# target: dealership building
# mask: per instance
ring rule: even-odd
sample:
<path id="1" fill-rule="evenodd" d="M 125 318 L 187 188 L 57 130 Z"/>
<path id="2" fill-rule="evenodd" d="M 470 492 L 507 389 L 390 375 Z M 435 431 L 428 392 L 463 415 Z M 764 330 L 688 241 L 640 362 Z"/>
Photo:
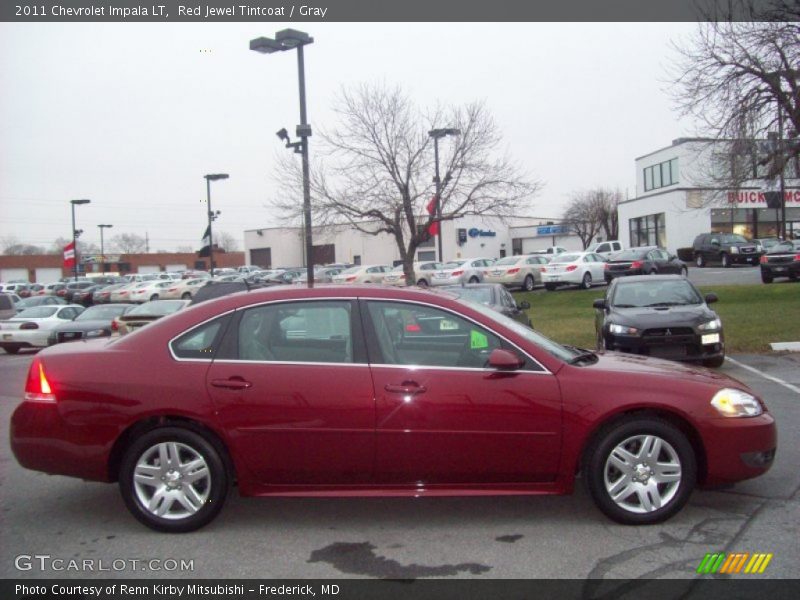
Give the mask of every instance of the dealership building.
<path id="1" fill-rule="evenodd" d="M 691 246 L 697 234 L 713 232 L 740 234 L 749 239 L 775 237 L 779 229 L 780 210 L 768 208 L 763 191 L 766 166 L 760 164 L 757 156 L 748 155 L 747 165 L 754 177 L 734 190 L 707 185 L 715 166 L 719 165 L 720 143 L 708 139 L 682 138 L 676 140 L 669 146 L 640 157 L 636 159 L 636 196 L 619 204 L 619 238 L 626 246 L 657 245 L 674 252 L 678 248 Z M 787 165 L 784 192 L 787 236 L 800 239 L 800 185 L 798 165 L 795 161 Z"/>
<path id="2" fill-rule="evenodd" d="M 473 258 L 497 258 L 543 250 L 551 246 L 561 246 L 568 250 L 580 250 L 582 246 L 578 237 L 570 233 L 568 227 L 553 219 L 529 217 L 502 218 L 490 216 L 466 216 L 441 223 L 442 250 L 444 261 Z M 339 262 L 358 264 L 400 264 L 400 254 L 393 236 L 385 233 L 374 235 L 365 233 L 350 225 L 314 228 L 312 233 L 313 249 L 313 264 L 327 264 Z M 305 264 L 303 233 L 302 228 L 264 228 L 244 231 L 245 254 L 249 264 L 265 267 L 301 266 Z M 437 239 L 432 238 L 416 250 L 415 261 L 437 260 Z M 372 224 L 366 221 L 360 227 L 369 230 Z"/>

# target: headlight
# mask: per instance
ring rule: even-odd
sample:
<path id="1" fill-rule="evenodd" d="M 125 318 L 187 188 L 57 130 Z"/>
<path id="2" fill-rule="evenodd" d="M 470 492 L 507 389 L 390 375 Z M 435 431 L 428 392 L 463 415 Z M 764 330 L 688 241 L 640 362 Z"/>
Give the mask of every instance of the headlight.
<path id="1" fill-rule="evenodd" d="M 109 332 L 103 329 L 95 329 L 97 330 L 93 330 L 86 332 L 85 337 L 89 338 L 98 337 L 109 335 Z"/>
<path id="2" fill-rule="evenodd" d="M 740 417 L 757 416 L 763 413 L 761 405 L 755 397 L 741 390 L 725 388 L 717 392 L 711 400 L 711 405 L 715 407 L 721 415 L 728 417 Z"/>
<path id="3" fill-rule="evenodd" d="M 738 254 L 739 252 L 739 248 L 735 246 L 732 246 L 730 249 L 730 253 L 733 254 Z"/>
<path id="4" fill-rule="evenodd" d="M 716 319 L 703 323 L 698 326 L 698 330 L 703 331 L 715 331 L 720 330 L 722 326 L 721 321 L 718 317 Z"/>
<path id="5" fill-rule="evenodd" d="M 625 326 L 617 324 L 609 324 L 609 332 L 613 334 L 620 335 L 638 335 L 639 331 L 637 328 Z"/>

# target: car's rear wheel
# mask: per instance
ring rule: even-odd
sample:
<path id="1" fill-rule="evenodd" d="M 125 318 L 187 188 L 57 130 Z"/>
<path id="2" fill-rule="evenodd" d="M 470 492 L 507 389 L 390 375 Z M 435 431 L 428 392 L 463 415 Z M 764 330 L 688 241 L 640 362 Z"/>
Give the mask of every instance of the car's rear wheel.
<path id="1" fill-rule="evenodd" d="M 761 275 L 761 279 L 763 283 L 768 284 L 772 283 L 773 282 L 773 278 L 771 274 L 769 274 L 762 272 Z"/>
<path id="2" fill-rule="evenodd" d="M 191 299 L 191 293 L 189 292 L 184 292 L 181 297 L 182 299 L 187 300 Z"/>
<path id="3" fill-rule="evenodd" d="M 651 524 L 664 521 L 679 511 L 688 500 L 696 482 L 696 459 L 691 445 L 684 434 L 671 424 L 656 418 L 632 417 L 618 422 L 601 432 L 586 452 L 587 484 L 591 495 L 601 511 L 615 521 L 625 524 Z"/>
<path id="4" fill-rule="evenodd" d="M 702 268 L 705 267 L 705 260 L 702 254 L 699 253 L 695 255 L 695 263 L 698 268 Z"/>
<path id="5" fill-rule="evenodd" d="M 524 290 L 529 292 L 533 290 L 535 285 L 534 279 L 532 275 L 527 275 L 524 280 L 523 287 Z"/>
<path id="6" fill-rule="evenodd" d="M 205 525 L 215 517 L 223 506 L 228 491 L 228 474 L 218 450 L 203 436 L 187 429 L 176 427 L 165 427 L 149 431 L 134 441 L 124 455 L 120 469 L 119 484 L 123 498 L 129 510 L 139 521 L 156 530 L 175 533 L 193 531 Z"/>
<path id="7" fill-rule="evenodd" d="M 428 287 L 428 284 L 426 280 L 424 279 L 419 279 L 421 280 L 417 281 L 417 286 L 424 288 Z"/>
<path id="8" fill-rule="evenodd" d="M 469 279 L 469 283 L 473 284 L 478 283 L 479 283 L 479 279 L 477 276 L 473 276 Z"/>
<path id="9" fill-rule="evenodd" d="M 154 294 L 150 296 L 150 301 L 154 301 L 159 299 L 159 298 L 158 294 Z"/>
<path id="10" fill-rule="evenodd" d="M 587 272 L 588 273 L 585 273 L 582 279 L 581 286 L 584 289 L 590 289 L 592 285 L 592 279 L 591 274 Z"/>

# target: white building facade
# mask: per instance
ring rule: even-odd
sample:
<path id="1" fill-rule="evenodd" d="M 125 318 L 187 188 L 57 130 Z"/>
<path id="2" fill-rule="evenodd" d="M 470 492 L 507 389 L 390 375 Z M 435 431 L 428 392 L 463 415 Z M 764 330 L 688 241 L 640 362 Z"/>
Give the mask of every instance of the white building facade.
<path id="1" fill-rule="evenodd" d="M 626 247 L 649 245 L 657 245 L 674 252 L 679 248 L 690 247 L 698 234 L 713 232 L 737 233 L 749 239 L 777 237 L 781 211 L 768 208 L 762 188 L 765 166 L 752 159 L 753 179 L 736 189 L 719 188 L 707 184 L 715 164 L 720 164 L 713 154 L 719 147 L 713 140 L 682 137 L 666 147 L 636 159 L 636 197 L 619 204 L 619 237 Z M 787 166 L 785 182 L 786 230 L 789 237 L 800 238 L 800 181 L 797 177 L 799 169 L 796 163 Z"/>
<path id="2" fill-rule="evenodd" d="M 569 250 L 580 250 L 582 245 L 576 235 L 568 233 L 569 228 L 550 219 L 530 217 L 518 217 L 505 220 L 490 216 L 466 216 L 441 223 L 442 247 L 444 261 L 472 258 L 496 258 L 542 250 L 551 246 L 561 246 Z M 361 232 L 350 226 L 313 228 L 314 264 L 326 264 L 340 262 L 358 264 L 397 264 L 400 260 L 400 254 L 393 236 L 383 233 L 372 235 Z M 303 228 L 278 227 L 248 230 L 244 232 L 245 256 L 248 264 L 266 267 L 305 266 Z M 415 261 L 439 260 L 437 239 L 433 238 L 417 249 Z"/>

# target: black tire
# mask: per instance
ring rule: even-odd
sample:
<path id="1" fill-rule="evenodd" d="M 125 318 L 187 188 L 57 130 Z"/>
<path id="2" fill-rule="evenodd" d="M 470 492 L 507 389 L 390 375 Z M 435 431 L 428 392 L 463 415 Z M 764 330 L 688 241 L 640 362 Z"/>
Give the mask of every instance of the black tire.
<path id="1" fill-rule="evenodd" d="M 720 257 L 721 265 L 724 268 L 730 268 L 731 266 L 730 260 L 727 254 L 726 253 L 722 253 Z"/>
<path id="2" fill-rule="evenodd" d="M 557 286 L 555 284 L 551 283 L 546 283 L 544 287 L 545 287 L 545 289 L 549 291 L 553 291 L 555 290 Z"/>
<path id="3" fill-rule="evenodd" d="M 192 297 L 190 292 L 184 292 L 181 297 L 181 299 L 190 300 Z"/>
<path id="4" fill-rule="evenodd" d="M 203 527 L 216 517 L 225 502 L 229 485 L 229 475 L 219 452 L 211 442 L 197 432 L 179 427 L 164 427 L 149 431 L 133 441 L 123 456 L 119 474 L 119 485 L 125 504 L 134 517 L 147 526 L 158 531 L 173 533 L 189 532 Z M 202 493 L 205 498 L 200 508 L 191 515 L 167 517 L 156 515 L 145 506 L 134 483 L 134 474 L 138 463 L 153 455 L 153 449 L 160 444 L 173 443 L 180 445 L 180 453 L 197 455 L 205 461 L 209 477 Z M 167 512 L 176 504 L 181 504 L 174 501 L 167 508 Z M 154 472 L 153 481 L 158 477 Z M 149 489 L 155 487 L 144 485 Z"/>
<path id="5" fill-rule="evenodd" d="M 706 265 L 705 259 L 701 253 L 697 253 L 695 256 L 695 263 L 698 268 L 704 268 Z"/>
<path id="6" fill-rule="evenodd" d="M 473 276 L 469 279 L 468 283 L 473 284 L 479 283 L 480 281 L 478 277 L 477 276 Z"/>
<path id="7" fill-rule="evenodd" d="M 590 273 L 586 272 L 583 277 L 580 286 L 583 289 L 590 289 L 592 285 L 592 278 Z"/>
<path id="8" fill-rule="evenodd" d="M 523 283 L 523 290 L 528 292 L 533 291 L 534 287 L 535 287 L 535 283 L 534 279 L 532 275 L 527 275 Z"/>
<path id="9" fill-rule="evenodd" d="M 659 523 L 676 514 L 688 501 L 696 481 L 696 458 L 692 447 L 685 435 L 670 423 L 654 417 L 631 417 L 617 422 L 601 430 L 586 451 L 584 463 L 585 477 L 590 494 L 600 510 L 613 520 L 623 524 L 640 525 Z M 625 477 L 610 460 L 614 450 L 623 445 L 634 456 L 645 449 L 639 437 L 654 436 L 661 440 L 661 452 L 648 458 L 636 456 L 629 484 L 625 485 L 622 490 L 632 490 L 625 496 L 620 495 L 620 502 L 614 501 L 606 487 L 606 477 L 608 473 L 609 485 L 624 483 Z M 647 476 L 647 481 L 653 474 L 648 471 L 656 462 L 660 462 L 664 471 L 665 458 L 676 459 L 680 471 L 678 480 L 673 483 L 660 483 L 646 489 L 643 481 L 633 481 L 637 477 Z M 642 497 L 653 504 L 653 490 L 667 500 L 660 508 L 647 509 Z M 634 496 L 634 501 L 622 505 Z M 637 490 L 648 491 L 640 495 Z"/>
<path id="10" fill-rule="evenodd" d="M 683 266 L 680 271 L 680 275 L 685 278 L 688 278 L 688 268 L 685 266 Z"/>
<path id="11" fill-rule="evenodd" d="M 7 354 L 16 354 L 19 352 L 20 348 L 19 346 L 11 345 L 5 345 L 7 346 L 3 346 L 3 348 Z"/>
<path id="12" fill-rule="evenodd" d="M 704 360 L 703 365 L 709 368 L 717 368 L 721 367 L 724 363 L 725 357 L 723 356 L 713 358 Z"/>
<path id="13" fill-rule="evenodd" d="M 771 274 L 769 274 L 762 272 L 761 275 L 761 279 L 764 284 L 770 284 L 773 282 L 773 278 Z"/>
<path id="14" fill-rule="evenodd" d="M 421 280 L 417 281 L 417 286 L 423 288 L 427 288 L 428 286 L 428 282 L 424 279 L 419 279 Z"/>
<path id="15" fill-rule="evenodd" d="M 159 299 L 159 295 L 158 294 L 154 294 L 152 295 L 151 296 L 149 300 L 151 301 L 154 301 Z"/>

